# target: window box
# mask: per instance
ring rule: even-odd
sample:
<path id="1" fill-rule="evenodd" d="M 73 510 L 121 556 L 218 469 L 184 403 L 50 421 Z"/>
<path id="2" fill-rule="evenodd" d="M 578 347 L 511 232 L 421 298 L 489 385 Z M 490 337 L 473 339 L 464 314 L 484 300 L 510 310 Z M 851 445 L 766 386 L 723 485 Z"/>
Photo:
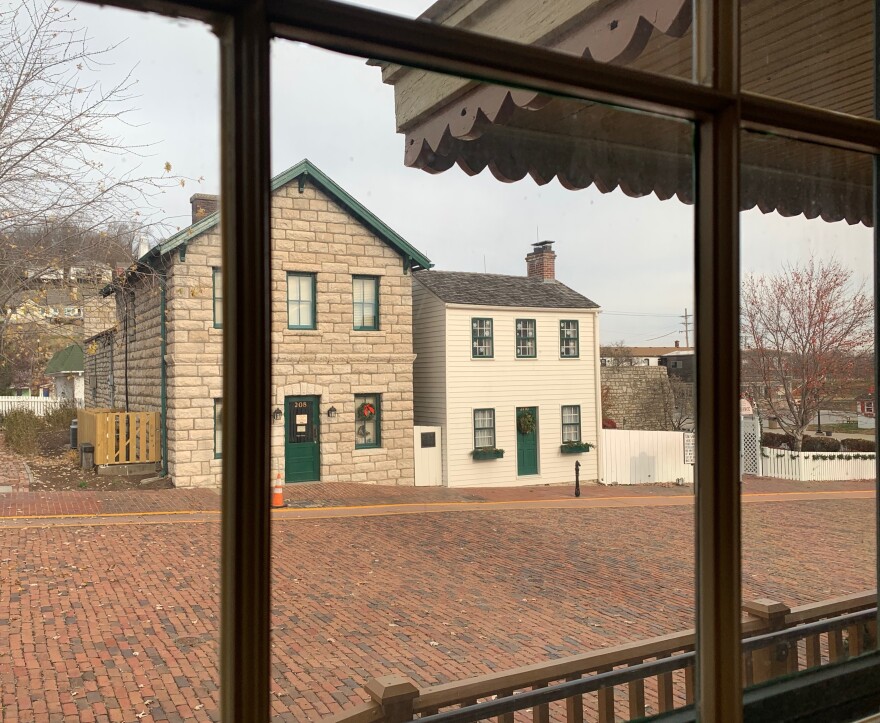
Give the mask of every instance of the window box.
<path id="1" fill-rule="evenodd" d="M 495 448 L 477 448 L 472 451 L 473 460 L 485 460 L 502 458 L 504 454 L 504 450 Z"/>
<path id="2" fill-rule="evenodd" d="M 586 442 L 569 442 L 561 445 L 560 447 L 560 451 L 565 454 L 574 454 L 588 452 L 595 446 Z"/>

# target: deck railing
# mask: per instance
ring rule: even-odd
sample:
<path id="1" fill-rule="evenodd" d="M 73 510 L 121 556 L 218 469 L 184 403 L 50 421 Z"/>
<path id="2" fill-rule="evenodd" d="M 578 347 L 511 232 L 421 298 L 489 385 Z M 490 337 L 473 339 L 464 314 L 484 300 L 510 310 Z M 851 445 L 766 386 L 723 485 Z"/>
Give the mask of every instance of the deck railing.
<path id="1" fill-rule="evenodd" d="M 160 458 L 159 414 L 155 412 L 122 412 L 106 409 L 80 409 L 77 414 L 79 443 L 91 443 L 94 447 L 94 461 L 96 465 L 147 463 L 158 462 Z"/>
<path id="2" fill-rule="evenodd" d="M 369 680 L 364 689 L 372 700 L 331 718 L 324 723 L 400 723 L 417 719 L 426 723 L 461 723 L 493 719 L 499 723 L 513 723 L 516 711 L 528 711 L 533 723 L 548 723 L 552 719 L 573 723 L 594 720 L 604 723 L 614 722 L 616 714 L 626 719 L 640 718 L 651 712 L 665 712 L 694 702 L 694 662 L 695 630 L 681 632 L 422 689 L 400 676 L 388 676 Z M 744 683 L 749 685 L 803 669 L 828 664 L 874 648 L 877 641 L 876 616 L 876 590 L 791 608 L 772 600 L 760 599 L 744 605 L 743 635 Z"/>

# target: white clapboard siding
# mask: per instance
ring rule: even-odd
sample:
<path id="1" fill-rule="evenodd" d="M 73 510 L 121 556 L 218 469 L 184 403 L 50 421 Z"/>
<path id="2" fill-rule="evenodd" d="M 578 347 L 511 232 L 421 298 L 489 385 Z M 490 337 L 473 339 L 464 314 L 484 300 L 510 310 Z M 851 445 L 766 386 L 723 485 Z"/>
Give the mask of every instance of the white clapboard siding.
<path id="1" fill-rule="evenodd" d="M 57 408 L 63 402 L 61 400 L 43 397 L 0 396 L 0 415 L 4 415 L 17 408 L 29 409 L 39 416 L 45 415 L 47 411 Z"/>
<path id="2" fill-rule="evenodd" d="M 822 453 L 798 452 L 762 447 L 762 466 L 764 476 L 803 481 L 825 481 L 875 478 L 875 454 L 868 455 L 857 453 Z M 855 456 L 870 456 L 870 459 L 817 459 L 823 456 L 837 456 L 837 454 Z"/>
<path id="3" fill-rule="evenodd" d="M 692 485 L 694 477 L 694 465 L 684 463 L 684 432 L 603 429 L 601 450 L 603 451 L 604 477 L 602 481 L 606 484 L 627 484 L 674 483 L 679 481 Z"/>

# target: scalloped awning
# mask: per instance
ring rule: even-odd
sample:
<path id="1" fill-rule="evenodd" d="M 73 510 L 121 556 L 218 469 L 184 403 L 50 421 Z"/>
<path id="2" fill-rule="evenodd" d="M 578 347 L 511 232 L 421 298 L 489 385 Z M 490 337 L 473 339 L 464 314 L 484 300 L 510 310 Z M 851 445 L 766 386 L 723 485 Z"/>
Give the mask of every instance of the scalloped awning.
<path id="1" fill-rule="evenodd" d="M 691 126 L 687 123 L 524 91 L 486 85 L 397 66 L 383 66 L 383 79 L 394 86 L 398 130 L 405 134 L 405 165 L 436 174 L 457 166 L 472 176 L 487 169 L 500 181 L 513 182 L 529 176 L 540 185 L 557 178 L 565 188 L 578 189 L 594 186 L 604 193 L 618 188 L 630 196 L 654 195 L 693 203 Z M 749 90 L 850 113 L 869 115 L 872 108 L 872 0 L 805 1 L 743 0 L 743 86 Z M 691 0 L 558 0 L 537 5 L 530 0 L 440 0 L 423 18 L 586 57 L 687 78 L 691 73 Z M 742 145 L 742 207 L 783 214 L 872 225 L 872 161 L 869 155 L 830 150 L 817 145 L 746 133 Z"/>

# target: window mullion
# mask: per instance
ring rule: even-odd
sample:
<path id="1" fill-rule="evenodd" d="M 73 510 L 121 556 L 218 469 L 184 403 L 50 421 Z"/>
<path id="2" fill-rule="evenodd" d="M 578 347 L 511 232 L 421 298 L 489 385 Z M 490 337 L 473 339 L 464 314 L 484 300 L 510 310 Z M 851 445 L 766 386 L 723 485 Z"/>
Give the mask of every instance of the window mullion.
<path id="1" fill-rule="evenodd" d="M 741 590 L 739 415 L 739 166 L 740 104 L 734 100 L 699 123 L 696 147 L 697 171 L 695 249 L 697 369 L 696 462 L 697 654 L 697 710 L 701 721 L 742 721 L 742 661 L 740 648 Z M 726 0 L 700 0 L 695 3 L 696 78 L 735 98 L 739 90 L 739 3 Z"/>
<path id="2" fill-rule="evenodd" d="M 221 41 L 221 132 L 222 186 L 221 221 L 222 241 L 224 417 L 221 549 L 221 633 L 220 655 L 222 720 L 240 723 L 268 723 L 269 715 L 270 523 L 268 497 L 269 463 L 270 365 L 269 240 L 270 184 L 269 125 L 269 33 L 264 1 L 238 1 L 236 12 L 218 24 Z"/>

